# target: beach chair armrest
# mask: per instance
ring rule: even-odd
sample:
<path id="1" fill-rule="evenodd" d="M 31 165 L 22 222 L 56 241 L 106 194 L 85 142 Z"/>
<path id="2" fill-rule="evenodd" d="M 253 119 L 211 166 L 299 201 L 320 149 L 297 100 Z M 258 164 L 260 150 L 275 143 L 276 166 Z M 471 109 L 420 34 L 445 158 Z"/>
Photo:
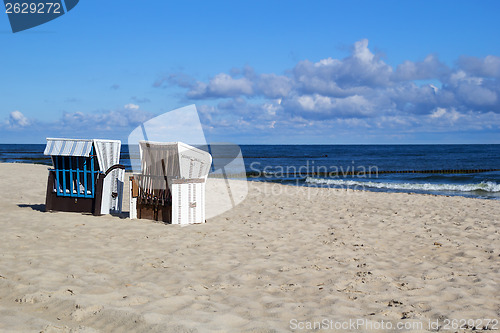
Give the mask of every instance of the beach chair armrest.
<path id="1" fill-rule="evenodd" d="M 104 178 L 110 173 L 114 170 L 116 169 L 120 169 L 125 170 L 125 166 L 124 166 L 120 164 L 116 164 L 112 166 L 104 173 Z"/>

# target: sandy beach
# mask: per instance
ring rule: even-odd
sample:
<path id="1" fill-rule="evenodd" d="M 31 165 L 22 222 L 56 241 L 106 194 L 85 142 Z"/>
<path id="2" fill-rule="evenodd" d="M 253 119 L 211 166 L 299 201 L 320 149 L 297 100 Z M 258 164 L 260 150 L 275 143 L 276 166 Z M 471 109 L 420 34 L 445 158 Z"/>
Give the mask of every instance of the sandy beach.
<path id="1" fill-rule="evenodd" d="M 47 213 L 44 206 L 47 176 L 47 166 L 20 164 L 0 164 L 0 332 L 309 332 L 318 321 L 323 325 L 318 331 L 347 331 L 352 327 L 337 328 L 346 322 L 360 320 L 364 322 L 359 331 L 405 331 L 396 327 L 399 323 L 408 324 L 406 331 L 472 331 L 471 320 L 482 329 L 488 319 L 500 320 L 500 201 L 440 196 L 291 187 L 267 183 L 250 183 L 248 197 L 235 208 L 210 219 L 204 224 L 183 227 L 127 218 L 128 202 L 126 195 L 123 216 L 94 216 L 75 213 Z M 216 205 L 218 180 L 209 180 L 207 187 L 207 206 Z M 452 320 L 466 320 L 469 326 L 452 330 Z M 378 327 L 382 322 L 393 326 Z"/>

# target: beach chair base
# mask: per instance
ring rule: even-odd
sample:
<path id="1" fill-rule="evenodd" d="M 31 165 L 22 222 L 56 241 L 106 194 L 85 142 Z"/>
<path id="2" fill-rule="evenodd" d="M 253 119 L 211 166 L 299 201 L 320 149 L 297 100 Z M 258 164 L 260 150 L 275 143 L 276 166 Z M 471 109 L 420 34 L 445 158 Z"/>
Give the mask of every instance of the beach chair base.
<path id="1" fill-rule="evenodd" d="M 46 199 L 46 212 L 55 211 L 72 212 L 89 213 L 97 216 L 101 215 L 101 202 L 103 187 L 103 181 L 104 177 L 98 176 L 96 181 L 95 198 L 80 198 L 67 196 L 58 196 L 54 190 L 55 186 L 55 172 L 51 170 L 48 177 Z"/>
<path id="2" fill-rule="evenodd" d="M 142 175 L 137 175 L 129 177 L 130 185 L 130 219 L 147 219 L 164 222 L 170 224 L 192 224 L 205 222 L 205 179 L 174 179 L 171 186 L 172 190 L 171 194 L 171 198 L 163 202 L 150 193 L 140 189 L 139 185 L 139 180 Z"/>
<path id="3" fill-rule="evenodd" d="M 157 221 L 161 221 L 169 224 L 172 223 L 172 206 L 160 206 L 144 204 L 137 204 L 137 218 L 142 219 L 148 219 Z"/>

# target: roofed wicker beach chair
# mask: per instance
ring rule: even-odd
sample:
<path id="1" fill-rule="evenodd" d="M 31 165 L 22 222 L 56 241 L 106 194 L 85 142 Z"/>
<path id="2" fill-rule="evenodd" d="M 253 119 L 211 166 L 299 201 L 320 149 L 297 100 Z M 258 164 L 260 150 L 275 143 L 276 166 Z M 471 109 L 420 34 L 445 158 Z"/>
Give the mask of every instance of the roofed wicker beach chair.
<path id="1" fill-rule="evenodd" d="M 121 144 L 119 140 L 90 140 L 68 139 L 48 138 L 44 154 L 51 156 L 54 169 L 49 170 L 46 199 L 46 211 L 58 211 L 91 213 L 95 215 L 118 213 L 122 212 L 122 201 L 124 178 L 124 166 L 119 164 Z"/>
<path id="2" fill-rule="evenodd" d="M 139 147 L 141 166 L 141 173 L 130 176 L 130 218 L 149 219 L 174 224 L 205 223 L 205 183 L 211 167 L 212 158 L 210 154 L 202 150 L 180 142 L 168 143 L 163 143 L 140 141 Z"/>

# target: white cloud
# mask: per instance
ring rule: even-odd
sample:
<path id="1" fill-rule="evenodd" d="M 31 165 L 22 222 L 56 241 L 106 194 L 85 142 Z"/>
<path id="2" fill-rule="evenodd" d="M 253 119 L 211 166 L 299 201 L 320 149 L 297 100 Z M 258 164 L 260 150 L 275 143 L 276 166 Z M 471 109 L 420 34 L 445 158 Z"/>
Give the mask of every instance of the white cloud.
<path id="1" fill-rule="evenodd" d="M 396 136 L 405 133 L 441 131 L 488 130 L 500 132 L 500 57 L 491 55 L 482 58 L 470 57 L 461 57 L 454 66 L 445 65 L 434 53 L 421 60 L 409 60 L 394 66 L 388 65 L 380 55 L 370 50 L 368 40 L 364 39 L 353 44 L 350 53 L 342 58 L 331 58 L 303 60 L 281 73 L 258 73 L 250 67 L 232 69 L 225 73 L 217 73 L 205 80 L 200 80 L 183 73 L 165 75 L 152 84 L 156 87 L 165 87 L 173 85 L 178 89 L 184 89 L 183 104 L 186 100 L 196 100 L 205 130 L 237 134 L 244 133 L 264 133 L 271 128 L 273 133 L 286 132 L 288 138 L 308 133 L 315 135 L 337 135 L 348 132 L 389 131 Z M 118 109 L 95 112 L 68 111 L 57 121 L 45 124 L 27 118 L 20 111 L 13 111 L 0 122 L 2 129 L 25 129 L 38 128 L 47 132 L 63 128 L 68 131 L 107 131 L 117 129 L 124 131 L 152 118 L 153 114 L 140 109 L 144 100 L 133 98 L 130 103 Z"/>
<path id="2" fill-rule="evenodd" d="M 22 112 L 15 110 L 17 111 L 13 111 L 9 114 L 9 118 L 8 122 L 11 127 L 26 127 L 30 125 L 30 122 L 28 118 L 24 116 Z"/>
<path id="3" fill-rule="evenodd" d="M 124 107 L 125 109 L 132 110 L 138 110 L 140 108 L 139 105 L 134 104 L 130 103 L 128 105 L 127 103 Z"/>
<path id="4" fill-rule="evenodd" d="M 461 57 L 459 60 L 459 66 L 465 71 L 471 75 L 475 76 L 479 76 L 496 78 L 500 78 L 500 57 L 491 55 L 489 55 L 483 58 L 469 57 Z"/>
<path id="5" fill-rule="evenodd" d="M 430 114 L 430 117 L 433 118 L 438 118 L 443 117 L 446 113 L 446 109 L 444 108 L 439 108 L 439 107 L 435 109 L 435 111 Z"/>
<path id="6" fill-rule="evenodd" d="M 370 63 L 372 62 L 374 58 L 374 54 L 368 49 L 368 39 L 364 39 L 354 43 L 354 49 L 353 56 L 358 59 L 365 63 Z"/>
<path id="7" fill-rule="evenodd" d="M 58 123 L 65 127 L 79 129 L 86 128 L 90 128 L 98 130 L 110 130 L 118 128 L 132 128 L 153 117 L 153 114 L 146 111 L 141 110 L 133 104 L 127 104 L 123 109 L 113 110 L 109 110 L 102 112 L 85 113 L 77 111 L 78 112 L 65 112 Z"/>
<path id="8" fill-rule="evenodd" d="M 252 82 L 246 78 L 234 78 L 229 75 L 224 73 L 220 73 L 211 79 L 208 84 L 197 82 L 187 94 L 188 97 L 196 99 L 201 98 L 226 97 L 233 97 L 241 95 L 249 95 L 253 94 Z"/>
<path id="9" fill-rule="evenodd" d="M 46 121 L 33 119 L 29 119 L 19 111 L 12 111 L 4 123 L 0 123 L 0 129 L 5 130 L 13 130 L 17 131 L 22 130 L 37 133 L 43 137 L 52 136 L 65 136 L 72 137 L 77 136 L 86 137 L 90 134 L 99 136 L 108 137 L 109 133 L 120 132 L 127 131 L 153 117 L 154 115 L 146 111 L 137 108 L 133 105 L 127 105 L 122 108 L 114 110 L 104 110 L 88 113 L 79 111 L 71 112 L 63 112 L 60 118 L 53 121 Z"/>
<path id="10" fill-rule="evenodd" d="M 468 75 L 466 71 L 462 70 L 458 70 L 451 75 L 448 80 L 445 89 L 452 92 L 455 96 L 455 107 L 465 106 L 465 107 L 483 112 L 490 112 L 488 111 L 500 112 L 500 105 L 499 101 L 500 91 L 500 83 L 495 79 Z"/>
<path id="11" fill-rule="evenodd" d="M 329 58 L 313 63 L 307 60 L 299 62 L 293 69 L 293 76 L 298 90 L 307 93 L 318 93 L 329 96 L 336 97 L 342 97 L 351 95 L 368 93 L 373 89 L 391 85 L 392 68 L 369 50 L 368 45 L 368 40 L 364 39 L 354 44 L 351 55 L 341 60 Z"/>
<path id="12" fill-rule="evenodd" d="M 326 119 L 333 118 L 360 117 L 362 118 L 368 116 L 374 111 L 373 104 L 364 97 L 359 95 L 355 95 L 342 98 L 337 98 L 325 96 L 318 94 L 314 94 L 312 95 L 302 95 L 295 98 L 285 99 L 284 104 L 285 108 L 288 108 L 294 112 L 300 114 L 306 118 L 310 117 L 315 119 L 318 118 Z"/>
<path id="13" fill-rule="evenodd" d="M 436 55 L 429 55 L 422 61 L 418 62 L 406 61 L 398 66 L 394 75 L 394 79 L 404 81 L 414 80 L 437 79 L 442 78 L 449 74 L 450 70 L 444 63 L 440 62 Z"/>
<path id="14" fill-rule="evenodd" d="M 269 98 L 277 98 L 287 96 L 293 88 L 293 80 L 288 77 L 274 74 L 263 74 L 257 77 L 255 81 L 256 81 L 255 86 L 258 93 Z"/>
<path id="15" fill-rule="evenodd" d="M 406 61 L 394 68 L 383 61 L 381 57 L 369 49 L 368 40 L 364 39 L 353 44 L 350 54 L 340 60 L 329 57 L 315 61 L 303 60 L 282 74 L 276 73 L 257 73 L 251 68 L 233 69 L 227 73 L 220 73 L 205 81 L 199 81 L 182 74 L 173 74 L 168 81 L 186 90 L 186 98 L 191 99 L 217 101 L 208 105 L 197 103 L 205 126 L 212 131 L 220 128 L 236 134 L 278 127 L 282 131 L 294 129 L 298 133 L 324 131 L 341 126 L 382 131 L 386 129 L 396 132 L 441 131 L 472 128 L 476 130 L 481 128 L 500 129 L 500 68 L 500 57 L 490 56 L 483 58 L 461 57 L 456 67 L 449 67 L 432 54 L 419 61 Z"/>

